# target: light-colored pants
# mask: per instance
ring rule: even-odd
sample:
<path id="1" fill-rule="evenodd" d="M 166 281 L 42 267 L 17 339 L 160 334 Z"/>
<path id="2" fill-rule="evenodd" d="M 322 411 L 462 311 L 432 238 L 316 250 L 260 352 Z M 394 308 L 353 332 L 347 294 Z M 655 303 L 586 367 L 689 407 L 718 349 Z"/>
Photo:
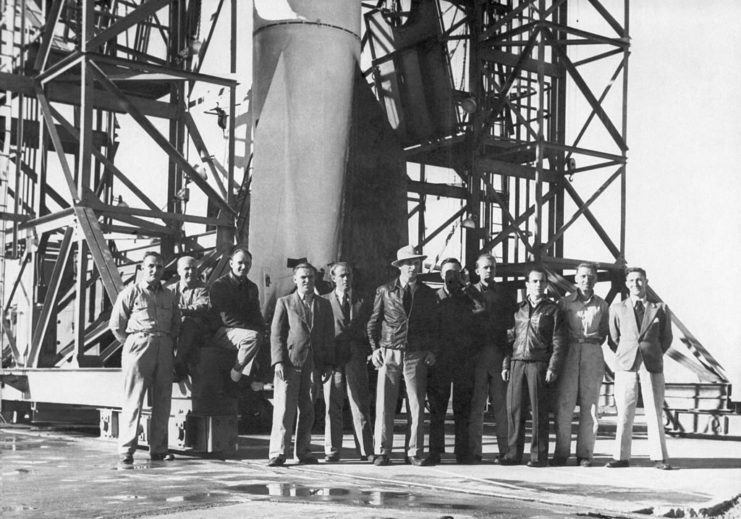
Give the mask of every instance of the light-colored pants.
<path id="1" fill-rule="evenodd" d="M 501 375 L 504 353 L 499 349 L 486 344 L 476 357 L 474 365 L 474 383 L 469 430 L 469 447 L 472 455 L 480 457 L 482 453 L 482 444 L 484 417 L 488 399 L 495 421 L 495 430 L 499 454 L 503 455 L 507 453 L 508 433 L 508 424 L 506 404 L 507 382 L 503 380 Z"/>
<path id="2" fill-rule="evenodd" d="M 294 450 L 294 457 L 300 460 L 311 455 L 311 432 L 314 422 L 314 404 L 316 399 L 319 375 L 310 356 L 302 368 L 295 368 L 284 363 L 284 370 L 285 380 L 280 379 L 276 374 L 274 378 L 274 402 L 273 419 L 269 449 L 269 458 L 280 456 L 288 457 L 287 450 L 290 445 L 295 420 L 298 412 L 298 417 L 296 425 L 296 438 Z"/>
<path id="3" fill-rule="evenodd" d="M 428 351 L 408 352 L 384 348 L 383 355 L 383 365 L 378 371 L 375 434 L 375 449 L 377 454 L 390 455 L 393 445 L 395 411 L 399 394 L 400 380 L 403 375 L 406 388 L 409 407 L 408 420 L 408 437 L 407 456 L 414 457 L 422 457 L 424 450 L 424 409 L 427 375 L 427 367 L 424 361 Z"/>
<path id="4" fill-rule="evenodd" d="M 639 380 L 647 427 L 650 459 L 654 461 L 668 460 L 668 456 L 663 421 L 663 408 L 665 388 L 664 373 L 649 373 L 642 362 L 637 371 L 615 371 L 614 389 L 615 401 L 618 413 L 617 420 L 616 446 L 614 456 L 616 460 L 629 460 L 631 456 L 632 432 L 638 394 Z"/>
<path id="5" fill-rule="evenodd" d="M 122 354 L 122 371 L 124 382 L 124 399 L 120 416 L 119 437 L 119 455 L 134 454 L 138 444 L 138 434 L 144 398 L 148 391 L 151 403 L 151 416 L 149 438 L 150 454 L 165 454 L 168 449 L 168 426 L 170 413 L 173 376 L 173 340 L 167 335 L 156 336 L 139 333 L 133 333 L 128 336 L 124 344 Z"/>
<path id="6" fill-rule="evenodd" d="M 368 456 L 373 454 L 373 440 L 371 428 L 367 363 L 365 352 L 359 348 L 355 348 L 349 361 L 339 369 L 334 371 L 328 381 L 324 383 L 324 395 L 326 408 L 324 449 L 327 456 L 341 456 L 343 429 L 343 411 L 345 396 L 347 395 L 352 416 L 356 444 L 359 456 Z"/>
<path id="7" fill-rule="evenodd" d="M 600 389 L 604 375 L 604 358 L 601 346 L 597 341 L 590 343 L 570 343 L 564 366 L 558 378 L 557 395 L 555 403 L 556 441 L 554 457 L 566 459 L 570 456 L 571 440 L 571 430 L 574 407 L 579 402 L 579 422 L 576 449 L 577 458 L 592 460 L 594 447 L 598 426 L 598 410 Z"/>
<path id="8" fill-rule="evenodd" d="M 252 369 L 252 364 L 259 350 L 261 344 L 262 334 L 253 330 L 242 328 L 220 327 L 214 337 L 213 342 L 217 347 L 234 348 L 237 350 L 237 358 L 233 369 L 243 373 L 248 376 Z"/>

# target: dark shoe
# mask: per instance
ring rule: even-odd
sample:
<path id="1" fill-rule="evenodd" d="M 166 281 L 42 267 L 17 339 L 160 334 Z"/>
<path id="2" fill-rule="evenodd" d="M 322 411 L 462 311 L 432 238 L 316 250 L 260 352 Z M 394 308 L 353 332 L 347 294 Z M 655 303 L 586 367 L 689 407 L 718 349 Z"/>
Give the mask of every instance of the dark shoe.
<path id="1" fill-rule="evenodd" d="M 286 460 L 284 456 L 280 455 L 269 459 L 268 464 L 268 466 L 273 467 L 282 466 L 284 465 Z"/>
<path id="2" fill-rule="evenodd" d="M 367 462 L 370 460 L 371 464 L 373 461 L 371 458 L 373 458 L 372 454 L 370 458 L 369 457 L 370 456 L 361 455 L 358 459 L 362 462 Z"/>
<path id="3" fill-rule="evenodd" d="M 499 459 L 499 464 L 506 466 L 510 466 L 519 465 L 521 462 L 517 460 L 510 458 L 504 457 Z"/>
<path id="4" fill-rule="evenodd" d="M 587 468 L 592 466 L 592 462 L 590 459 L 586 458 L 578 458 L 577 460 L 577 464 L 578 466 Z"/>
<path id="5" fill-rule="evenodd" d="M 132 454 L 127 454 L 125 455 L 121 455 L 119 459 L 118 465 L 118 469 L 132 469 L 134 460 Z"/>
<path id="6" fill-rule="evenodd" d="M 391 461 L 388 455 L 382 454 L 378 455 L 376 455 L 373 462 L 375 466 L 387 466 L 391 464 Z"/>
<path id="7" fill-rule="evenodd" d="M 543 461 L 534 461 L 530 460 L 532 461 L 528 461 L 527 466 L 530 467 L 538 468 L 545 467 L 547 466 L 547 462 Z"/>
<path id="8" fill-rule="evenodd" d="M 554 457 L 550 460 L 549 465 L 551 466 L 555 466 L 553 467 L 560 466 L 565 466 L 567 463 L 567 458 L 558 457 Z"/>
<path id="9" fill-rule="evenodd" d="M 405 458 L 405 462 L 406 464 L 410 464 L 414 466 L 429 466 L 432 464 L 428 461 L 428 457 L 423 458 L 416 456 L 412 456 L 414 457 L 407 457 Z"/>
<path id="10" fill-rule="evenodd" d="M 325 463 L 338 463 L 340 460 L 340 456 L 335 454 L 336 455 L 331 455 L 325 456 Z"/>
<path id="11" fill-rule="evenodd" d="M 301 464 L 309 465 L 312 464 L 318 464 L 318 459 L 312 455 L 311 455 L 301 458 L 300 457 L 298 461 L 300 465 Z"/>
<path id="12" fill-rule="evenodd" d="M 658 469 L 659 470 L 672 470 L 676 469 L 664 460 L 654 461 L 654 468 Z"/>
<path id="13" fill-rule="evenodd" d="M 151 454 L 150 456 L 150 460 L 153 461 L 172 461 L 176 458 L 173 454 L 169 453 L 158 453 L 156 454 Z"/>
<path id="14" fill-rule="evenodd" d="M 605 466 L 605 467 L 610 468 L 625 468 L 630 466 L 628 460 L 612 460 L 608 462 L 607 462 Z"/>

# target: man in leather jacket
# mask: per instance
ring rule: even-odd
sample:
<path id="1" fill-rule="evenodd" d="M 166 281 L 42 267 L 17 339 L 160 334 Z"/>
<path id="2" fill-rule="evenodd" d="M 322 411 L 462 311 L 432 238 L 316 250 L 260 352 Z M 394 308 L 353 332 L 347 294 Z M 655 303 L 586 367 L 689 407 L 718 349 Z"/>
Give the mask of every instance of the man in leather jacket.
<path id="1" fill-rule="evenodd" d="M 372 362 L 378 370 L 375 435 L 376 465 L 383 466 L 390 464 L 390 455 L 393 444 L 393 428 L 401 376 L 406 385 L 409 408 L 407 462 L 416 465 L 427 465 L 424 455 L 424 408 L 428 367 L 434 364 L 437 332 L 435 291 L 417 279 L 423 260 L 426 256 L 416 253 L 410 245 L 397 251 L 397 260 L 391 263 L 401 271 L 398 278 L 379 287 L 376 292 L 372 314 L 367 325 L 368 336 L 373 348 Z"/>

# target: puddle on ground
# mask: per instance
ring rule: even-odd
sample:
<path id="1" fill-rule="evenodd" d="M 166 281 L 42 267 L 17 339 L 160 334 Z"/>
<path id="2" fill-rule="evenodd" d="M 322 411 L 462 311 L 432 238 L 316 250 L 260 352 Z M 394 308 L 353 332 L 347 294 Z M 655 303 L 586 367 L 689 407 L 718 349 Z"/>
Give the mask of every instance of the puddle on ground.
<path id="1" fill-rule="evenodd" d="M 348 504 L 391 507 L 408 506 L 430 508 L 440 508 L 450 510 L 471 510 L 476 508 L 475 506 L 461 503 L 448 503 L 438 502 L 431 496 L 406 492 L 400 492 L 373 490 L 352 489 L 336 487 L 318 487 L 287 483 L 266 483 L 258 484 L 228 486 L 229 491 L 236 492 L 243 492 L 249 494 L 276 497 L 295 497 L 313 499 L 324 501 L 341 502 Z"/>
<path id="2" fill-rule="evenodd" d="M 9 451 L 21 451 L 33 449 L 38 449 L 63 448 L 71 443 L 63 440 L 55 439 L 32 438 L 32 437 L 21 435 L 9 435 L 0 438 L 0 450 Z"/>

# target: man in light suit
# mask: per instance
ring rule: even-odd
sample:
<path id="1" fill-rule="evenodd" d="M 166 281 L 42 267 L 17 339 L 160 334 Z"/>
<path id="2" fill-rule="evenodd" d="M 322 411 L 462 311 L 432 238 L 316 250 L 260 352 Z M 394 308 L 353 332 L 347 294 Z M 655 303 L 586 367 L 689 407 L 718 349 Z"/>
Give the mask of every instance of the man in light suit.
<path id="1" fill-rule="evenodd" d="M 336 262 L 329 271 L 335 288 L 331 293 L 322 296 L 331 303 L 334 325 L 334 347 L 335 367 L 329 378 L 324 384 L 324 395 L 326 407 L 325 428 L 325 462 L 331 463 L 340 461 L 343 435 L 343 407 L 346 394 L 349 401 L 358 452 L 361 461 L 368 461 L 373 455 L 373 440 L 371 428 L 369 394 L 368 361 L 371 351 L 365 332 L 365 327 L 370 313 L 368 305 L 353 291 L 353 272 L 351 266 L 344 262 Z"/>
<path id="2" fill-rule="evenodd" d="M 626 271 L 626 284 L 630 296 L 610 308 L 609 329 L 609 344 L 615 355 L 615 384 L 614 388 L 618 417 L 615 452 L 614 457 L 606 466 L 610 468 L 628 467 L 631 453 L 632 430 L 638 394 L 639 380 L 647 424 L 651 460 L 657 469 L 666 470 L 673 468 L 669 465 L 662 416 L 665 386 L 663 371 L 663 356 L 672 344 L 671 318 L 668 307 L 664 303 L 647 300 L 648 283 L 645 270 L 641 268 L 631 268 Z"/>
<path id="3" fill-rule="evenodd" d="M 319 374 L 330 374 L 334 361 L 333 356 L 334 327 L 330 302 L 314 294 L 316 269 L 308 263 L 301 263 L 294 268 L 293 280 L 296 286 L 296 292 L 278 299 L 271 327 L 271 357 L 275 373 L 274 382 L 274 409 L 269 451 L 269 466 L 280 466 L 285 464 L 287 450 L 290 444 L 294 421 L 298 410 L 294 456 L 301 464 L 315 464 L 319 462 L 310 450 L 311 431 L 314 421 L 314 405 Z"/>

